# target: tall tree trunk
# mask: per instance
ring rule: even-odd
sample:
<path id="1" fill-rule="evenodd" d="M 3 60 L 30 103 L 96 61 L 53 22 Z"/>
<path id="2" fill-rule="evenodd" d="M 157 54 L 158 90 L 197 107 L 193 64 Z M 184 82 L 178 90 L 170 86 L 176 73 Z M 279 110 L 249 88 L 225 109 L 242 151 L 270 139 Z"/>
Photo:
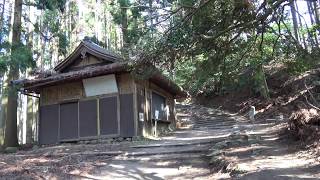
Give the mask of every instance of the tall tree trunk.
<path id="1" fill-rule="evenodd" d="M 2 44 L 3 31 L 3 27 L 5 22 L 4 21 L 4 16 L 5 8 L 6 0 L 3 0 L 2 5 L 2 9 L 0 17 L 1 18 L 0 21 L 0 44 Z"/>
<path id="2" fill-rule="evenodd" d="M 26 127 L 26 144 L 32 144 L 33 142 L 33 128 L 32 128 L 34 120 L 33 117 L 34 119 L 33 110 L 33 98 L 29 96 L 27 98 L 27 110 Z"/>
<path id="3" fill-rule="evenodd" d="M 5 131 L 4 133 L 5 126 L 5 122 L 7 118 L 7 107 L 6 109 L 7 104 L 7 100 L 8 100 L 6 95 L 5 95 L 7 92 L 7 85 L 8 79 L 7 81 L 8 75 L 6 72 L 1 79 L 2 83 L 0 84 L 2 85 L 1 90 L 1 104 L 0 121 L 1 128 L 0 143 L 3 144 L 4 142 L 4 137 Z M 11 29 L 12 13 L 13 6 L 11 2 L 10 1 L 9 8 L 9 13 L 8 20 L 9 24 L 8 25 L 8 29 Z M 5 34 L 9 37 L 12 37 L 12 32 L 10 31 L 9 33 L 9 30 L 7 34 Z M 11 40 L 12 39 L 8 40 L 11 41 Z"/>
<path id="4" fill-rule="evenodd" d="M 7 83 L 8 84 L 6 114 L 5 139 L 4 145 L 8 147 L 11 146 L 18 146 L 17 131 L 17 91 L 15 87 L 11 85 L 10 84 L 11 81 L 19 78 L 19 71 L 18 66 L 12 63 L 9 68 Z M 22 0 L 15 0 L 14 5 L 14 15 L 13 19 L 12 38 L 12 42 L 11 55 L 15 55 L 13 54 L 18 53 L 17 49 L 21 44 L 21 26 L 22 4 Z"/>
<path id="5" fill-rule="evenodd" d="M 152 5 L 153 1 L 154 0 L 149 0 L 149 12 L 148 10 L 150 21 L 150 25 L 151 33 L 151 37 L 153 37 L 154 30 L 153 17 L 153 8 L 152 10 L 153 6 L 153 3 Z"/>
<path id="6" fill-rule="evenodd" d="M 260 63 L 257 68 L 255 73 L 256 73 L 257 78 L 259 86 L 260 95 L 265 98 L 267 99 L 271 98 L 269 96 L 269 90 L 265 74 L 263 67 L 263 65 L 264 64 Z"/>
<path id="7" fill-rule="evenodd" d="M 39 37 L 40 41 L 39 42 L 40 58 L 41 59 L 40 64 L 40 68 L 42 72 L 45 68 L 45 55 L 46 49 L 48 45 L 47 41 L 45 39 L 41 34 Z M 40 30 L 42 32 L 44 32 L 43 22 L 42 22 L 41 18 L 39 18 Z M 41 16 L 45 15 L 44 14 L 44 12 L 42 9 L 41 11 Z"/>
<path id="8" fill-rule="evenodd" d="M 27 96 L 27 108 L 26 125 L 26 144 L 30 144 L 33 143 L 33 128 L 32 130 L 33 122 L 33 98 L 29 96 Z M 26 40 L 28 44 L 28 48 L 31 49 L 33 49 L 33 25 L 30 23 L 29 22 L 28 32 Z M 33 22 L 33 14 L 33 10 L 30 5 L 28 8 L 30 20 Z M 26 76 L 28 77 L 28 71 L 30 70 L 27 70 Z"/>
<path id="9" fill-rule="evenodd" d="M 5 111 L 3 110 L 4 108 L 2 105 L 2 100 L 4 100 L 3 98 L 4 94 L 3 96 L 4 88 L 4 82 L 5 76 L 3 75 L 0 80 L 1 80 L 1 104 L 0 119 L 0 145 L 3 145 L 4 141 L 4 135 L 5 119 Z"/>
<path id="10" fill-rule="evenodd" d="M 305 49 L 307 48 L 307 45 L 305 37 L 303 33 L 299 33 L 299 27 L 302 28 L 303 26 L 303 25 L 300 14 L 298 14 L 298 32 L 301 38 Z M 295 3 L 296 12 L 300 12 L 299 11 L 298 7 L 295 0 L 294 3 L 295 1 L 294 5 Z"/>
<path id="11" fill-rule="evenodd" d="M 296 12 L 295 4 L 293 0 L 290 1 L 290 6 L 292 18 L 293 26 L 294 35 L 297 41 L 300 42 L 299 40 L 298 27 L 298 23 L 297 19 Z"/>
<path id="12" fill-rule="evenodd" d="M 319 10 L 319 6 L 317 2 L 315 1 L 314 0 L 313 5 L 314 12 L 316 24 L 319 25 L 320 23 Z"/>
<path id="13" fill-rule="evenodd" d="M 128 16 L 127 12 L 128 0 L 126 0 L 120 3 L 121 13 L 121 24 L 123 39 L 123 44 L 122 51 L 123 55 L 127 60 L 129 57 L 129 47 L 128 30 Z"/>
<path id="14" fill-rule="evenodd" d="M 170 62 L 170 68 L 169 75 L 171 79 L 175 80 L 175 66 L 176 54 L 173 49 L 172 52 L 170 54 L 170 60 L 169 58 Z"/>
<path id="15" fill-rule="evenodd" d="M 3 31 L 4 23 L 5 23 L 4 20 L 4 16 L 5 8 L 4 10 L 5 6 L 6 0 L 3 0 L 2 3 L 2 9 L 0 19 L 1 17 L 0 22 L 0 44 L 2 44 Z M 4 135 L 3 131 L 4 123 L 4 118 L 3 120 L 1 115 L 0 120 L 0 145 L 3 144 L 3 139 Z M 1 86 L 0 93 L 1 94 L 0 98 L 2 98 L 3 92 L 2 90 L 3 86 L 3 74 L 1 74 L 0 78 L 0 82 Z M 0 108 L 0 112 L 2 116 L 1 110 Z"/>
<path id="16" fill-rule="evenodd" d="M 307 2 L 308 10 L 310 18 L 310 20 L 311 24 L 315 24 L 315 11 L 314 11 L 312 2 Z M 318 47 L 319 47 L 319 44 L 316 31 L 312 34 L 311 32 L 312 37 L 310 37 L 314 39 L 315 46 Z"/>
<path id="17" fill-rule="evenodd" d="M 319 11 L 319 7 L 317 3 L 318 2 L 313 2 L 313 7 L 314 11 L 315 21 L 317 26 L 315 27 L 317 27 L 318 35 L 319 37 L 320 33 L 320 22 Z M 317 36 L 316 38 L 318 38 Z"/>
<path id="18" fill-rule="evenodd" d="M 33 139 L 34 141 L 38 141 L 38 133 L 39 127 L 38 129 L 39 123 L 39 100 L 37 97 L 35 100 L 34 98 L 33 105 L 33 124 L 32 122 L 33 126 Z"/>
<path id="19" fill-rule="evenodd" d="M 104 6 L 103 11 L 104 26 L 103 34 L 104 38 L 104 48 L 109 49 L 108 39 L 107 32 L 108 34 L 107 29 L 108 29 L 107 26 L 108 28 L 107 23 L 108 25 L 107 20 L 106 9 Z"/>
<path id="20" fill-rule="evenodd" d="M 96 43 L 100 45 L 100 27 L 99 16 L 99 12 L 98 10 L 100 9 L 101 5 L 100 1 L 98 0 L 95 1 L 94 10 L 94 21 L 95 31 L 94 33 L 97 41 Z"/>

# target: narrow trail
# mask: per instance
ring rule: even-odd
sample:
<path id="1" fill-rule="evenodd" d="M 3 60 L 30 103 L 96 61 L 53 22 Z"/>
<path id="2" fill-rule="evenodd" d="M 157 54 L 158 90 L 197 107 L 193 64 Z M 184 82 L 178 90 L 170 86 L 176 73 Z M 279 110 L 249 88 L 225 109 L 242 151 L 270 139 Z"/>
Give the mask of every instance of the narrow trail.
<path id="1" fill-rule="evenodd" d="M 218 110 L 190 104 L 190 105 L 177 105 L 177 116 L 187 128 L 173 132 L 170 136 L 166 136 L 155 142 L 150 144 L 132 146 L 126 155 L 118 156 L 112 160 L 110 165 L 100 169 L 99 174 L 109 178 L 130 179 L 203 179 L 266 179 L 318 179 L 320 170 L 313 159 L 308 159 L 304 157 L 299 157 L 299 152 L 289 147 L 287 143 L 278 138 L 279 129 L 282 129 L 284 124 L 273 121 L 250 122 L 244 117 L 234 115 Z M 216 146 L 225 143 L 226 145 L 218 148 L 219 153 L 212 156 L 208 154 L 217 151 Z M 245 135 L 245 141 L 240 141 L 236 138 L 237 134 Z"/>
<path id="2" fill-rule="evenodd" d="M 192 124 L 192 131 L 199 130 L 204 132 L 210 136 L 221 137 L 220 141 L 210 148 L 210 152 L 215 155 L 209 156 L 211 167 L 216 170 L 212 172 L 211 179 L 238 179 L 267 180 L 272 179 L 276 180 L 297 179 L 320 179 L 320 166 L 319 162 L 320 158 L 306 151 L 301 150 L 299 147 L 295 146 L 296 142 L 292 142 L 286 137 L 279 135 L 286 127 L 286 123 L 275 119 L 259 120 L 252 122 L 242 116 L 238 116 L 221 111 L 197 105 L 180 106 L 180 112 L 192 112 L 191 118 Z"/>
<path id="3" fill-rule="evenodd" d="M 286 138 L 279 138 L 279 131 L 284 128 L 284 123 L 264 120 L 253 122 L 248 121 L 245 117 L 233 115 L 219 110 L 192 104 L 185 105 L 177 104 L 177 115 L 184 127 L 166 136 L 154 141 L 141 141 L 116 144 L 70 145 L 63 145 L 38 149 L 33 151 L 20 152 L 13 155 L 0 154 L 0 179 L 8 179 L 12 177 L 23 177 L 27 179 L 49 179 L 53 178 L 62 179 L 132 179 L 136 180 L 189 179 L 250 179 L 254 180 L 319 179 L 320 175 L 319 158 L 295 148 Z"/>
<path id="4" fill-rule="evenodd" d="M 228 128 L 224 127 L 228 124 L 217 117 L 217 122 L 213 122 L 214 119 L 207 118 L 207 122 L 198 118 L 199 113 L 194 111 L 201 109 L 200 107 L 191 105 L 178 105 L 177 108 L 178 113 L 177 114 L 178 118 L 183 120 L 188 127 L 174 132 L 167 136 L 163 137 L 156 141 L 151 143 L 139 145 L 133 145 L 125 154 L 115 157 L 109 162 L 109 166 L 102 167 L 97 171 L 93 173 L 91 177 L 101 179 L 105 178 L 128 179 L 212 179 L 212 172 L 209 166 L 209 158 L 207 156 L 212 145 L 224 139 L 232 132 L 233 126 L 236 124 L 235 119 L 229 119 Z M 225 125 L 219 129 L 220 123 Z"/>

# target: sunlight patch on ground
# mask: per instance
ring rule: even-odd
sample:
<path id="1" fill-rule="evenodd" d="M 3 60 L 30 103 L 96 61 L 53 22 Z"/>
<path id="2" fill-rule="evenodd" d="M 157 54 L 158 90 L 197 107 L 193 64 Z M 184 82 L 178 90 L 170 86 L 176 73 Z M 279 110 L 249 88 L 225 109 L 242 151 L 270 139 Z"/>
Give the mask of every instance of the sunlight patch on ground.
<path id="1" fill-rule="evenodd" d="M 112 178 L 121 179 L 167 179 L 167 177 L 173 176 L 177 176 L 177 174 L 181 174 L 181 178 L 187 174 L 193 173 L 194 174 L 205 171 L 201 168 L 197 168 L 190 166 L 181 166 L 173 168 L 165 167 L 160 167 L 162 168 L 156 167 L 143 167 L 139 166 L 139 168 L 135 168 L 131 169 L 127 166 L 126 169 L 120 168 L 121 169 L 116 168 L 113 170 L 104 171 L 100 174 L 104 174 L 101 176 L 96 176 L 92 175 L 88 176 L 87 177 L 99 179 L 108 179 Z M 111 165 L 115 168 L 117 166 Z"/>
<path id="2" fill-rule="evenodd" d="M 235 153 L 248 152 L 254 150 L 262 150 L 270 148 L 271 147 L 265 146 L 257 145 L 259 146 L 248 146 L 244 147 L 232 148 L 228 149 L 228 153 L 227 151 L 228 155 L 230 153 Z"/>
<path id="3" fill-rule="evenodd" d="M 221 135 L 219 136 L 211 136 L 195 137 L 188 137 L 182 138 L 184 137 L 177 137 L 179 138 L 175 137 L 169 137 L 161 138 L 164 140 L 168 140 L 173 139 L 178 141 L 179 140 L 187 141 L 198 140 L 213 139 L 211 140 L 219 138 L 227 137 L 229 135 Z"/>
<path id="4" fill-rule="evenodd" d="M 295 175 L 288 174 L 285 174 L 281 175 L 278 176 L 282 177 L 286 177 L 294 179 L 300 178 L 303 179 L 310 179 L 308 178 L 313 179 L 314 179 L 314 176 L 307 174 L 293 174 Z"/>
<path id="5" fill-rule="evenodd" d="M 43 163 L 48 162 L 53 160 L 49 160 L 45 158 L 40 158 L 42 157 L 38 158 L 32 158 L 23 160 L 23 163 Z"/>
<path id="6" fill-rule="evenodd" d="M 126 168 L 122 165 L 110 164 L 109 166 L 113 167 L 114 168 L 122 169 Z"/>
<path id="7" fill-rule="evenodd" d="M 237 166 L 242 170 L 244 170 L 250 172 L 259 170 L 264 169 L 264 170 L 269 169 L 280 169 L 297 168 L 306 166 L 313 162 L 312 160 L 304 159 L 297 159 L 292 155 L 283 155 L 279 156 L 264 156 L 260 157 L 260 156 L 255 159 L 248 161 L 243 162 L 239 162 Z"/>

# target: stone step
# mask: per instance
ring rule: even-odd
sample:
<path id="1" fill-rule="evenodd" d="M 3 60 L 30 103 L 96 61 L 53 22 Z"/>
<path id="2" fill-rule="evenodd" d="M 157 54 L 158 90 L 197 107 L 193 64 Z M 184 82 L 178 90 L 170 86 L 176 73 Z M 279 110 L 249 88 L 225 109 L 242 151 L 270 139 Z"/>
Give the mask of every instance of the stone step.
<path id="1" fill-rule="evenodd" d="M 236 124 L 221 124 L 207 123 L 198 123 L 200 124 L 196 123 L 191 123 L 195 126 L 232 126 Z"/>
<path id="2" fill-rule="evenodd" d="M 232 128 L 235 126 L 212 126 L 214 125 L 210 126 L 200 126 L 194 125 L 193 128 L 198 128 L 198 127 L 202 128 L 200 127 L 214 128 L 220 128 L 218 129 L 227 128 Z"/>
<path id="3" fill-rule="evenodd" d="M 192 126 L 193 129 L 198 128 L 202 128 L 217 129 L 225 129 L 223 128 L 230 129 L 234 127 L 235 126 Z"/>
<path id="4" fill-rule="evenodd" d="M 221 124 L 207 123 L 194 123 L 195 126 L 230 126 L 235 125 L 235 123 L 229 124 Z"/>
<path id="5" fill-rule="evenodd" d="M 233 126 L 227 126 L 223 127 L 219 126 L 215 127 L 199 126 L 198 126 L 191 128 L 196 130 L 197 129 L 233 129 Z"/>
<path id="6" fill-rule="evenodd" d="M 156 155 L 160 155 L 177 154 L 185 154 L 202 153 L 207 153 L 209 151 L 207 147 L 206 148 L 198 149 L 183 149 L 182 147 L 182 150 L 175 150 L 157 151 L 143 151 L 135 152 L 125 153 L 124 156 L 129 157 L 147 156 Z"/>
<path id="7" fill-rule="evenodd" d="M 161 147 L 172 148 L 178 147 L 195 146 L 205 145 L 220 142 L 218 141 L 224 140 L 221 138 L 213 138 L 211 139 L 198 141 L 194 142 L 190 142 L 174 143 L 165 144 L 163 143 L 148 144 L 140 145 L 135 145 L 129 147 L 133 148 L 157 148 Z"/>
<path id="8" fill-rule="evenodd" d="M 222 124 L 208 123 L 192 123 L 195 125 L 204 126 L 208 125 L 209 126 L 213 125 L 211 126 L 231 126 L 237 124 L 235 123 L 227 123 L 229 124 L 225 123 L 227 124 Z"/>
<path id="9" fill-rule="evenodd" d="M 224 120 L 210 119 L 199 119 L 201 120 L 197 119 L 193 119 L 195 123 L 196 122 L 213 122 L 217 123 L 222 122 L 234 122 L 234 123 L 237 121 L 231 120 Z"/>
<path id="10" fill-rule="evenodd" d="M 192 121 L 196 124 L 208 124 L 206 123 L 213 124 L 234 124 L 237 122 L 221 122 L 207 121 L 198 122 Z"/>

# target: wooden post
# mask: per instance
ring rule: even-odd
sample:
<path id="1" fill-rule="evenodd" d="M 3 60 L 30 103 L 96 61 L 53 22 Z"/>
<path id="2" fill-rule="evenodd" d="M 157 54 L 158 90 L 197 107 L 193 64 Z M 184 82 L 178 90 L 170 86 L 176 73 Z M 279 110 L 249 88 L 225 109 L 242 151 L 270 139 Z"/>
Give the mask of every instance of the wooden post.
<path id="1" fill-rule="evenodd" d="M 159 118 L 159 112 L 157 109 L 155 112 L 155 137 L 157 137 L 157 122 Z"/>
<path id="2" fill-rule="evenodd" d="M 101 134 L 100 131 L 101 128 L 100 127 L 100 109 L 99 105 L 100 107 L 99 103 L 100 99 L 98 97 L 97 100 L 97 135 L 99 139 Z"/>
<path id="3" fill-rule="evenodd" d="M 155 120 L 155 137 L 157 137 L 157 120 Z"/>

